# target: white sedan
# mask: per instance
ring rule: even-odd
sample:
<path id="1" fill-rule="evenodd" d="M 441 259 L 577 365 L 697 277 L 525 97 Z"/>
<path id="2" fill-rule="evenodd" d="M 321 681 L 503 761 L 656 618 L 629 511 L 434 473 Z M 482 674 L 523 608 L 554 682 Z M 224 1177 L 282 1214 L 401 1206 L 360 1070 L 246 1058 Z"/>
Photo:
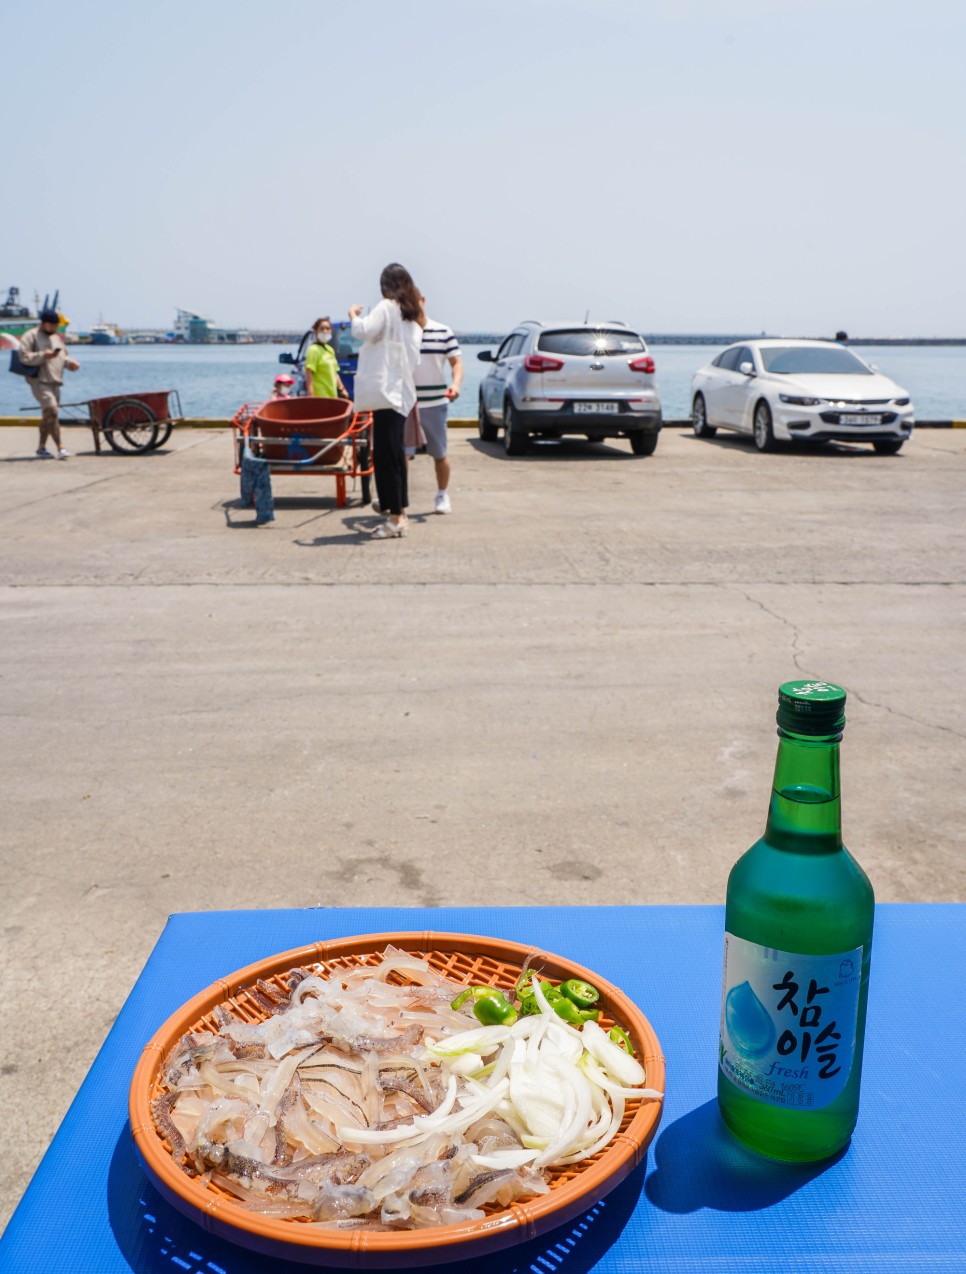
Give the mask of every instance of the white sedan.
<path id="1" fill-rule="evenodd" d="M 712 437 L 719 426 L 751 435 L 759 451 L 770 451 L 778 440 L 871 442 L 878 453 L 896 454 L 914 429 L 914 410 L 907 392 L 840 343 L 811 340 L 759 339 L 730 346 L 692 377 L 692 424 L 696 437 Z"/>

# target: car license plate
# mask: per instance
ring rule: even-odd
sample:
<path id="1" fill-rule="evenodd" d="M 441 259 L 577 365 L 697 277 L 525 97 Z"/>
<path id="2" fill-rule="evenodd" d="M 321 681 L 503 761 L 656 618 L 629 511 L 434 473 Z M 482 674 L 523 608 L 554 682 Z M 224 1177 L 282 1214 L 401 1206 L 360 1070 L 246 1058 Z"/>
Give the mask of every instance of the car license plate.
<path id="1" fill-rule="evenodd" d="M 617 414 L 619 411 L 619 404 L 615 402 L 578 402 L 574 404 L 574 413 Z"/>
<path id="2" fill-rule="evenodd" d="M 842 414 L 839 419 L 839 423 L 845 425 L 877 425 L 882 423 L 882 419 L 881 415 L 874 415 Z"/>

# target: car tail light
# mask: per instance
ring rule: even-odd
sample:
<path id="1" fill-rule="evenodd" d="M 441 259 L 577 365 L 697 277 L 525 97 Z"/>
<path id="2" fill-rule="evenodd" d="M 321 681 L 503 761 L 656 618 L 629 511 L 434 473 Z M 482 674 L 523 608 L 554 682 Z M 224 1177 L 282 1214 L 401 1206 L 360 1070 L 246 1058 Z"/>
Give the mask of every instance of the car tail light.
<path id="1" fill-rule="evenodd" d="M 629 360 L 629 366 L 632 371 L 648 374 L 653 374 L 655 371 L 655 364 L 654 359 L 650 356 L 641 357 Z"/>
<path id="2" fill-rule="evenodd" d="M 532 354 L 525 357 L 523 365 L 525 370 L 532 373 L 541 373 L 561 370 L 564 366 L 564 361 L 536 354 Z"/>

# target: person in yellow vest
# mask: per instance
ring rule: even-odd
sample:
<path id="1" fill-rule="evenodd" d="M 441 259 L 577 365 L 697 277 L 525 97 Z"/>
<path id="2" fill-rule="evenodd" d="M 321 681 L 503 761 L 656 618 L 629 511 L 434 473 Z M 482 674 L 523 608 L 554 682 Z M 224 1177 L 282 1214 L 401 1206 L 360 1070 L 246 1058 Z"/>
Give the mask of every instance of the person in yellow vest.
<path id="1" fill-rule="evenodd" d="M 332 398 L 348 396 L 340 376 L 337 357 L 332 345 L 333 330 L 331 321 L 328 317 L 318 318 L 313 327 L 314 339 L 306 355 L 305 366 L 306 394 L 310 396 Z"/>

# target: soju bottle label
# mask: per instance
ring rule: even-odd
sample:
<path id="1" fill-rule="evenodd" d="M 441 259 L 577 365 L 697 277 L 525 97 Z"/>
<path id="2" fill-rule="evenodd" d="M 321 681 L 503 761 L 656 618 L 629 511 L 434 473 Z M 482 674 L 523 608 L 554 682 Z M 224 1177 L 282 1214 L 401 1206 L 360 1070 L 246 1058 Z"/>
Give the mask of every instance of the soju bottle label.
<path id="1" fill-rule="evenodd" d="M 863 948 L 832 955 L 804 955 L 768 948 L 726 933 L 719 1050 L 719 1068 L 733 1085 L 765 1103 L 785 1108 L 820 1109 L 841 1094 L 850 1075 L 855 1047 Z"/>

